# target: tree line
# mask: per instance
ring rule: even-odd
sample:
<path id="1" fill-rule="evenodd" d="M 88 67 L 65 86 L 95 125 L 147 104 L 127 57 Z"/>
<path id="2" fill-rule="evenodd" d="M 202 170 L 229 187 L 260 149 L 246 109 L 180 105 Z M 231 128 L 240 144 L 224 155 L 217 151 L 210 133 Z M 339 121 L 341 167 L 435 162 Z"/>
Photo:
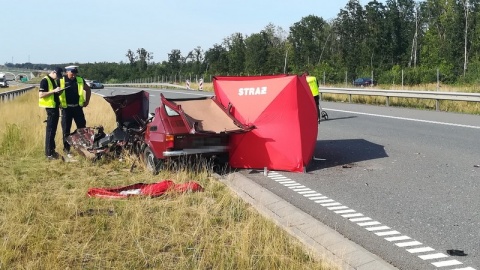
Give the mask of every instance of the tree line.
<path id="1" fill-rule="evenodd" d="M 411 85 L 441 81 L 448 84 L 471 84 L 479 82 L 480 58 L 480 0 L 427 0 L 423 1 L 401 0 L 371 1 L 363 6 L 356 0 L 350 0 L 331 22 L 314 15 L 308 15 L 288 28 L 288 32 L 271 23 L 259 32 L 248 35 L 236 32 L 206 50 L 198 47 L 184 54 L 179 49 L 172 49 L 166 61 L 154 63 L 152 53 L 143 48 L 126 51 L 126 62 L 114 63 L 105 62 L 80 64 L 84 77 L 111 83 L 133 81 L 139 78 L 166 78 L 170 81 L 179 80 L 194 75 L 207 79 L 216 75 L 258 75 L 288 73 L 299 74 L 308 69 L 314 75 L 326 83 L 350 82 L 358 77 L 374 77 L 377 82 L 389 84 L 400 82 Z M 34 68 L 45 68 L 45 65 L 28 63 L 20 64 L 5 63 L 10 66 Z"/>

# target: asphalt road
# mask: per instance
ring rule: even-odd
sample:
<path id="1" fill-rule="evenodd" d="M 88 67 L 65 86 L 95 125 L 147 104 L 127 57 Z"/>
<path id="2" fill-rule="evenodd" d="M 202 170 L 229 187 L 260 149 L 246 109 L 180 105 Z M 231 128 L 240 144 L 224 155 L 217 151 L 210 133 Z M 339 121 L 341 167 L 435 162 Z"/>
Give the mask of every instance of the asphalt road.
<path id="1" fill-rule="evenodd" d="M 329 113 L 329 120 L 320 123 L 315 155 L 306 173 L 279 172 L 265 176 L 262 171 L 242 170 L 243 174 L 368 250 L 400 269 L 480 269 L 480 215 L 478 211 L 480 204 L 480 116 L 375 106 L 322 102 L 323 109 Z M 102 93 L 123 94 L 139 89 L 114 89 L 94 90 Z M 178 90 L 165 90 L 166 97 L 181 97 Z M 155 106 L 158 91 L 151 91 L 151 106 Z M 186 95 L 205 95 L 197 91 L 187 91 Z"/>

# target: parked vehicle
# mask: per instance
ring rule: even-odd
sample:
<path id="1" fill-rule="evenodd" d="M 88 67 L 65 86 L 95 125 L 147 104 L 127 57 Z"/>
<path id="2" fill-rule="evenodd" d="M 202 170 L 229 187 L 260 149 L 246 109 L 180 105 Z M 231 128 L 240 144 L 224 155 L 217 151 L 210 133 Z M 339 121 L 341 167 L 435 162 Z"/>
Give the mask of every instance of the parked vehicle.
<path id="1" fill-rule="evenodd" d="M 355 80 L 354 79 L 353 85 L 356 86 L 364 87 L 367 86 L 375 86 L 377 82 L 370 78 L 359 78 Z"/>
<path id="2" fill-rule="evenodd" d="M 191 99 L 168 99 L 161 95 L 160 106 L 155 109 L 154 113 L 149 113 L 148 102 L 149 94 L 143 90 L 134 94 L 103 97 L 110 104 L 116 115 L 117 128 L 110 134 L 105 134 L 102 127 L 98 127 L 79 129 L 67 138 L 68 142 L 81 154 L 94 160 L 106 155 L 117 157 L 126 151 L 136 155 L 145 163 L 149 171 L 156 173 L 162 168 L 167 159 L 174 159 L 187 156 L 203 156 L 228 158 L 228 152 L 229 134 L 233 132 L 245 132 L 253 128 L 241 125 L 232 115 L 213 98 L 206 97 Z"/>
<path id="3" fill-rule="evenodd" d="M 8 82 L 4 73 L 0 73 L 0 87 L 6 87 L 10 86 L 8 84 Z"/>

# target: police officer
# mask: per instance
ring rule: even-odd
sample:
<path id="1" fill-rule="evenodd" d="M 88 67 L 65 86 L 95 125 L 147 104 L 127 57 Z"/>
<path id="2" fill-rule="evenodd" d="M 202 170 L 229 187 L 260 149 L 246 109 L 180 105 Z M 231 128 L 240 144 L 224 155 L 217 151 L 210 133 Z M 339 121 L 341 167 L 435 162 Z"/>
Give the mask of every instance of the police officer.
<path id="1" fill-rule="evenodd" d="M 46 125 L 45 148 L 45 153 L 46 157 L 50 160 L 57 159 L 59 156 L 55 149 L 56 148 L 55 141 L 55 137 L 57 129 L 59 118 L 60 99 L 59 98 L 60 94 L 62 91 L 60 87 L 58 87 L 56 80 L 62 77 L 63 70 L 59 67 L 57 67 L 41 80 L 39 90 L 39 106 L 45 108 L 47 115 Z"/>
<path id="2" fill-rule="evenodd" d="M 78 76 L 78 66 L 72 66 L 74 65 L 65 67 L 66 72 L 66 76 L 63 76 L 60 80 L 60 88 L 68 88 L 59 96 L 62 109 L 62 123 L 64 151 L 70 159 L 71 158 L 70 147 L 66 139 L 70 134 L 72 123 L 74 120 L 77 128 L 86 128 L 86 121 L 83 108 L 88 106 L 91 95 L 91 89 L 82 77 Z"/>
<path id="3" fill-rule="evenodd" d="M 313 76 L 309 76 L 309 72 L 307 71 L 306 71 L 302 74 L 307 77 L 306 78 L 308 84 L 313 95 L 317 110 L 317 119 L 319 123 L 320 121 L 320 114 L 319 95 L 319 87 L 317 79 Z"/>

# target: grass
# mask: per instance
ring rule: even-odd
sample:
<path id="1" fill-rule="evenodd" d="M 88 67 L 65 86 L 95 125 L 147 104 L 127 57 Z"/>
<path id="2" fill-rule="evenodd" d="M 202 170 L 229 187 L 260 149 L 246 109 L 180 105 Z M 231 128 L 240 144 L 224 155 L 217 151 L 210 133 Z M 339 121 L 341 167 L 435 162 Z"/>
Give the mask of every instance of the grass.
<path id="1" fill-rule="evenodd" d="M 12 101 L 0 104 L 0 214 L 0 269 L 337 269 L 335 265 L 315 260 L 300 243 L 260 215 L 250 206 L 246 204 L 212 176 L 209 164 L 201 164 L 202 169 L 194 171 L 179 167 L 176 171 L 165 171 L 154 177 L 138 165 L 130 171 L 134 158 L 128 158 L 123 161 L 104 161 L 93 163 L 80 157 L 78 162 L 46 161 L 43 151 L 45 110 L 38 107 L 38 92 L 34 90 Z M 172 193 L 157 198 L 137 197 L 121 200 L 90 198 L 86 196 L 87 188 L 123 186 L 139 182 L 152 183 L 167 179 L 180 183 L 193 180 L 198 182 L 206 189 L 202 192 L 178 194 Z M 102 98 L 94 95 L 89 106 L 85 110 L 88 126 L 103 125 L 108 133 L 114 126 L 114 117 L 110 107 Z M 61 149 L 60 126 L 56 136 L 57 148 Z"/>

